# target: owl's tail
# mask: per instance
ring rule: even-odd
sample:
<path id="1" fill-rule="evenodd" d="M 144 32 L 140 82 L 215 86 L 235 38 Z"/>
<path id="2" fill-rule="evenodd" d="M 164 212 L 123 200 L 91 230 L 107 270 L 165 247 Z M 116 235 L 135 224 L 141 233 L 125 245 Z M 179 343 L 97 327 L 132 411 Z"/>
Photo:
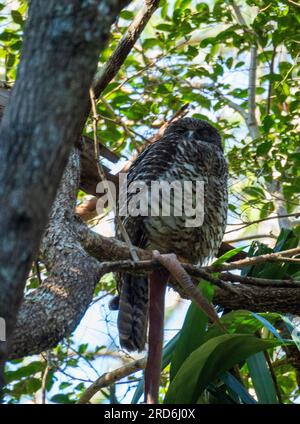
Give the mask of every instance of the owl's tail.
<path id="1" fill-rule="evenodd" d="M 148 283 L 147 278 L 140 276 L 135 276 L 128 274 L 123 274 L 123 282 L 119 302 L 118 328 L 121 347 L 122 347 L 129 351 L 142 351 L 145 347 L 148 323 Z"/>

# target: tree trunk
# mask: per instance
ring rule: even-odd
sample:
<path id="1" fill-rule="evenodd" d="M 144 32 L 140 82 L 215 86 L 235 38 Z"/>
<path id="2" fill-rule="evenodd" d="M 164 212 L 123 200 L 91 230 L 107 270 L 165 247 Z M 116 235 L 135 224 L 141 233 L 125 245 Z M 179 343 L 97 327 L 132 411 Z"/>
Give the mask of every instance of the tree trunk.
<path id="1" fill-rule="evenodd" d="M 29 17 L 27 22 L 17 80 L 1 123 L 0 156 L 0 203 L 1 207 L 0 224 L 0 316 L 5 319 L 8 341 L 15 324 L 16 317 L 23 295 L 24 286 L 32 262 L 36 254 L 60 180 L 72 145 L 81 134 L 84 123 L 84 115 L 88 100 L 88 91 L 97 66 L 98 56 L 108 37 L 111 24 L 120 10 L 128 1 L 122 0 L 37 0 L 30 2 Z M 0 359 L 2 371 L 6 352 L 6 343 L 0 343 Z"/>

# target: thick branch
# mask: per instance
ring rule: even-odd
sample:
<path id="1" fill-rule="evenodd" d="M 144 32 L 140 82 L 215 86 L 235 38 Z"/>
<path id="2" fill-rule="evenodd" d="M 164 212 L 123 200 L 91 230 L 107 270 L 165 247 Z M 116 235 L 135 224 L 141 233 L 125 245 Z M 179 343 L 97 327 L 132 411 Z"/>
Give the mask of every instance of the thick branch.
<path id="1" fill-rule="evenodd" d="M 138 13 L 121 39 L 112 55 L 106 63 L 98 72 L 94 80 L 93 88 L 96 97 L 99 97 L 101 93 L 108 84 L 116 75 L 129 54 L 141 33 L 159 4 L 159 0 L 145 0 L 145 5 Z"/>
<path id="2" fill-rule="evenodd" d="M 74 152 L 70 157 L 69 162 L 64 174 L 51 214 L 50 222 L 44 237 L 41 249 L 44 261 L 50 274 L 35 291 L 27 295 L 20 308 L 16 326 L 11 341 L 9 359 L 39 353 L 54 346 L 66 336 L 72 333 L 81 319 L 93 298 L 94 287 L 98 282 L 102 272 L 97 260 L 88 255 L 78 242 L 76 232 L 73 226 L 74 222 L 73 218 L 79 174 L 79 164 L 78 153 Z"/>
<path id="3" fill-rule="evenodd" d="M 289 313 L 299 315 L 300 313 L 300 292 L 299 288 L 272 288 L 272 291 L 268 288 L 251 286 L 237 285 L 235 288 L 235 294 L 229 294 L 217 287 L 213 301 L 213 303 L 235 310 L 244 309 L 257 312 L 268 312 Z"/>
<path id="4" fill-rule="evenodd" d="M 16 321 L 16 317 L 23 295 L 24 288 L 31 264 L 37 252 L 42 235 L 47 222 L 49 212 L 73 143 L 79 138 L 83 128 L 88 90 L 95 72 L 100 51 L 107 40 L 111 24 L 119 11 L 127 2 L 123 0 L 50 0 L 46 2 L 37 0 L 29 3 L 29 16 L 27 22 L 17 80 L 1 123 L 0 188 L 0 281 L 1 285 L 0 300 L 1 316 L 6 320 L 7 336 L 10 337 Z M 0 361 L 3 367 L 6 344 L 0 343 Z"/>

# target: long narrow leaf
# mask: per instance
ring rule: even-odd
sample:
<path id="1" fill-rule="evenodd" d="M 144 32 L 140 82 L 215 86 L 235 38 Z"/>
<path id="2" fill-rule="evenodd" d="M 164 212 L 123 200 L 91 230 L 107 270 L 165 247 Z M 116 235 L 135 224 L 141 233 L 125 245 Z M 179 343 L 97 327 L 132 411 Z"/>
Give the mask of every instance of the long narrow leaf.
<path id="1" fill-rule="evenodd" d="M 221 375 L 221 379 L 227 386 L 229 388 L 240 398 L 243 403 L 248 404 L 256 404 L 257 402 L 248 392 L 244 386 L 229 372 L 226 372 L 222 377 Z"/>
<path id="2" fill-rule="evenodd" d="M 274 383 L 263 352 L 260 352 L 252 356 L 247 359 L 247 363 L 252 381 L 259 403 L 264 404 L 278 404 Z"/>
<path id="3" fill-rule="evenodd" d="M 219 377 L 226 371 L 241 361 L 258 352 L 278 345 L 280 341 L 274 340 L 259 339 L 251 335 L 239 334 L 225 334 L 209 340 L 197 349 L 187 358 L 171 383 L 164 402 L 173 404 L 182 403 L 186 404 L 195 403 L 207 385 Z"/>
<path id="4" fill-rule="evenodd" d="M 272 324 L 266 319 L 262 316 L 256 313 L 252 312 L 252 315 L 258 320 L 277 338 L 282 342 L 284 341 L 278 332 Z"/>
<path id="5" fill-rule="evenodd" d="M 187 312 L 180 334 L 179 339 L 173 354 L 171 363 L 170 374 L 170 381 L 172 381 L 185 359 L 197 348 L 201 345 L 204 339 L 206 327 L 207 327 L 208 319 L 207 315 L 193 302 L 190 306 Z M 202 284 L 200 285 L 202 293 L 208 301 L 211 301 L 213 294 L 213 287 L 208 283 Z"/>

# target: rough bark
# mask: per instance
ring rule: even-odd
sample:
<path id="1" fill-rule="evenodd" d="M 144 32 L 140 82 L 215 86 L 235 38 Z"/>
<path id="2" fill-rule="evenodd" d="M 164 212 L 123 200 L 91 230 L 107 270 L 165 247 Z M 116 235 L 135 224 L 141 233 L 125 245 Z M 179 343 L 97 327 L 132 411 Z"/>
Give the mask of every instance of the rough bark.
<path id="1" fill-rule="evenodd" d="M 77 149 L 71 155 L 60 185 L 50 216 L 50 222 L 45 232 L 41 248 L 41 254 L 50 276 L 44 281 L 38 289 L 27 295 L 19 310 L 17 322 L 11 341 L 9 357 L 13 358 L 37 353 L 56 345 L 65 336 L 72 333 L 87 309 L 89 304 L 92 299 L 95 286 L 99 280 L 101 273 L 100 263 L 86 252 L 79 242 L 74 226 L 74 213 L 78 183 L 79 169 L 79 155 Z"/>
<path id="2" fill-rule="evenodd" d="M 234 285 L 235 293 L 226 292 L 217 288 L 214 299 L 214 303 L 233 310 L 241 309 L 245 309 L 256 312 L 268 312 L 289 313 L 299 315 L 300 313 L 300 288 L 280 288 L 270 287 L 266 288 L 262 287 L 241 285 Z"/>
<path id="3" fill-rule="evenodd" d="M 1 123 L 0 176 L 0 205 L 1 209 L 0 222 L 0 314 L 6 320 L 7 336 L 9 340 L 16 320 L 16 315 L 22 299 L 25 282 L 32 262 L 36 254 L 55 194 L 72 145 L 82 132 L 89 88 L 96 69 L 99 54 L 107 39 L 111 24 L 119 11 L 128 2 L 124 0 L 49 0 L 45 2 L 41 0 L 30 1 L 29 11 L 17 80 Z M 5 357 L 6 343 L 0 343 L 0 361 L 2 365 Z"/>
<path id="4" fill-rule="evenodd" d="M 4 112 L 4 110 L 8 102 L 10 95 L 10 90 L 4 86 L 2 87 L 0 87 L 0 119 L 1 119 Z"/>

